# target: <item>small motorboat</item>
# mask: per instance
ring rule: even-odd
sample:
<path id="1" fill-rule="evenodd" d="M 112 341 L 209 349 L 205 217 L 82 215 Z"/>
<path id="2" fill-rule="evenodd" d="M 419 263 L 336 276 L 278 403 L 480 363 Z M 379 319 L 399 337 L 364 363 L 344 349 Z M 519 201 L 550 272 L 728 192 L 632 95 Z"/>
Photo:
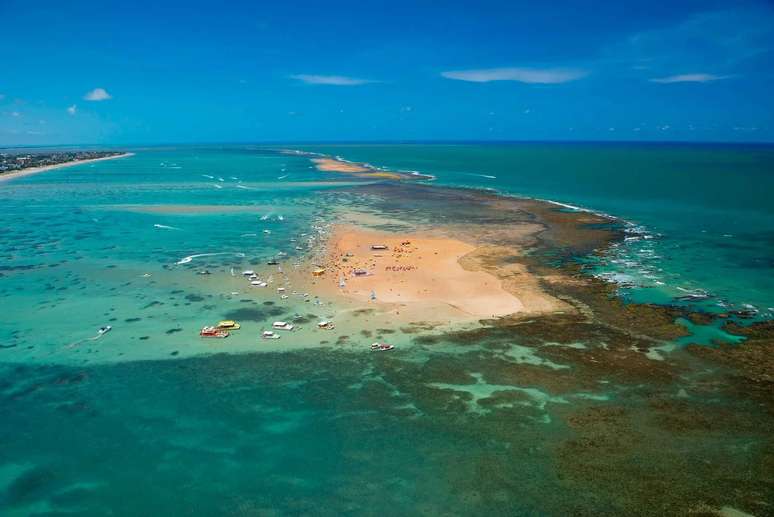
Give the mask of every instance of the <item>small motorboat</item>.
<path id="1" fill-rule="evenodd" d="M 393 350 L 395 347 L 392 345 L 386 343 L 382 343 L 374 342 L 376 343 L 372 343 L 370 347 L 372 351 L 386 351 Z"/>
<path id="2" fill-rule="evenodd" d="M 237 330 L 241 328 L 240 324 L 232 320 L 222 320 L 224 321 L 220 321 L 217 325 L 217 328 L 223 330 Z"/>
<path id="3" fill-rule="evenodd" d="M 325 269 L 323 268 L 318 268 L 314 270 L 313 269 L 312 274 L 313 276 L 317 276 L 317 277 L 321 276 L 325 273 Z"/>
<path id="4" fill-rule="evenodd" d="M 112 326 L 108 325 L 101 327 L 100 328 L 98 331 L 98 335 L 102 336 L 103 335 L 112 330 Z"/>
<path id="5" fill-rule="evenodd" d="M 287 322 L 279 321 L 277 321 L 272 324 L 272 328 L 279 330 L 283 330 L 292 331 L 294 327 L 293 325 Z"/>
<path id="6" fill-rule="evenodd" d="M 371 250 L 387 250 L 388 248 L 388 246 L 383 244 L 372 244 L 371 246 Z"/>
<path id="7" fill-rule="evenodd" d="M 273 259 L 272 259 L 267 262 L 267 265 L 277 265 L 280 263 L 277 260 Z"/>
<path id="8" fill-rule="evenodd" d="M 201 329 L 200 334 L 201 337 L 212 338 L 225 338 L 229 336 L 229 332 L 226 330 L 219 329 L 213 326 L 206 326 Z"/>
<path id="9" fill-rule="evenodd" d="M 280 339 L 280 335 L 272 331 L 263 331 L 261 335 L 262 339 Z"/>
<path id="10" fill-rule="evenodd" d="M 325 330 L 331 330 L 335 328 L 333 322 L 329 321 L 320 321 L 318 324 L 318 328 Z"/>
<path id="11" fill-rule="evenodd" d="M 284 293 L 286 290 L 286 288 L 282 287 L 278 287 L 277 290 L 278 293 Z"/>
<path id="12" fill-rule="evenodd" d="M 268 285 L 267 283 L 259 280 L 253 280 L 252 282 L 251 280 L 251 285 L 257 287 L 267 287 Z"/>
<path id="13" fill-rule="evenodd" d="M 353 274 L 356 276 L 364 276 L 368 274 L 368 270 L 358 268 L 353 270 Z"/>
<path id="14" fill-rule="evenodd" d="M 246 276 L 251 276 L 255 274 L 256 273 L 252 270 L 246 270 L 241 273 Z"/>

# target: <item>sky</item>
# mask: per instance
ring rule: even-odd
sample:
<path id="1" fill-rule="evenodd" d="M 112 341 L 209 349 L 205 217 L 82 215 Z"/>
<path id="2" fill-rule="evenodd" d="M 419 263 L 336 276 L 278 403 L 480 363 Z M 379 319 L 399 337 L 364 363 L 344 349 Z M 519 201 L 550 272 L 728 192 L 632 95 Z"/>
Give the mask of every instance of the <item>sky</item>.
<path id="1" fill-rule="evenodd" d="M 79 144 L 136 144 L 304 141 L 525 140 L 742 141 L 774 142 L 774 3 L 767 1 L 620 0 L 486 1 L 354 1 L 148 2 L 0 0 L 0 146 Z"/>

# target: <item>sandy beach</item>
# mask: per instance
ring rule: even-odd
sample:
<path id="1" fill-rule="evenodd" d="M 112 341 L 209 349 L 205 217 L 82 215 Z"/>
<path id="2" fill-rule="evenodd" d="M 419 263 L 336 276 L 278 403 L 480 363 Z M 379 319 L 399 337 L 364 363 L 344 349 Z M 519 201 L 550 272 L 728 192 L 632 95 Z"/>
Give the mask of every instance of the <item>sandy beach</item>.
<path id="1" fill-rule="evenodd" d="M 475 320 L 517 314 L 528 315 L 554 312 L 566 309 L 566 305 L 541 290 L 535 278 L 524 270 L 503 272 L 504 280 L 482 268 L 482 259 L 497 250 L 480 247 L 452 238 L 414 233 L 396 234 L 369 230 L 349 225 L 341 225 L 334 229 L 330 238 L 324 263 L 325 273 L 319 277 L 318 284 L 325 294 L 342 296 L 356 302 L 374 303 L 404 318 L 423 320 Z M 342 288 L 339 283 L 343 279 L 346 285 Z"/>
<path id="2" fill-rule="evenodd" d="M 131 156 L 135 153 L 124 153 L 122 154 L 92 159 L 84 160 L 76 160 L 64 163 L 41 167 L 36 167 L 28 168 L 17 171 L 0 174 L 0 182 L 27 176 L 51 170 L 78 165 L 107 160 L 122 158 Z"/>

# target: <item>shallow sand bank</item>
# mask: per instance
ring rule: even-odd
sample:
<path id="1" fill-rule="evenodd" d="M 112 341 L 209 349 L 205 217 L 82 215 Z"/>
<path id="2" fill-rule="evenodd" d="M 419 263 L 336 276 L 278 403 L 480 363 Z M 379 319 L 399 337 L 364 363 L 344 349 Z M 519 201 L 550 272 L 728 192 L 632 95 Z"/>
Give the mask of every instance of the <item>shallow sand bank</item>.
<path id="1" fill-rule="evenodd" d="M 354 226 L 344 225 L 335 228 L 330 238 L 324 262 L 325 273 L 319 277 L 320 288 L 327 294 L 335 294 L 356 301 L 391 307 L 395 314 L 403 313 L 404 317 L 425 320 L 443 319 L 462 320 L 492 318 L 515 314 L 525 315 L 554 312 L 567 309 L 565 304 L 543 292 L 535 278 L 521 266 L 509 265 L 521 271 L 509 271 L 500 278 L 483 267 L 482 259 L 490 254 L 500 252 L 489 247 L 478 247 L 455 238 L 417 233 L 391 233 L 368 230 Z M 383 246 L 387 249 L 372 249 L 373 245 Z M 342 279 L 345 283 L 343 289 L 339 283 Z"/>
<path id="2" fill-rule="evenodd" d="M 202 205 L 180 204 L 158 204 L 156 205 L 105 205 L 100 208 L 111 210 L 126 211 L 140 213 L 165 214 L 175 214 L 179 215 L 194 214 L 246 213 L 264 213 L 273 209 L 274 207 L 267 205 Z"/>
<path id="3" fill-rule="evenodd" d="M 385 171 L 374 168 L 370 166 L 344 161 L 333 158 L 312 158 L 311 160 L 315 165 L 318 170 L 328 172 L 336 172 L 352 174 L 358 177 L 396 180 L 407 179 L 431 179 L 431 176 L 415 175 L 390 171 Z"/>
<path id="4" fill-rule="evenodd" d="M 0 174 L 0 182 L 27 176 L 51 170 L 78 165 L 101 161 L 109 160 L 127 157 L 134 155 L 134 153 L 124 153 L 119 155 L 105 157 L 85 160 L 76 160 L 64 163 L 41 167 L 37 167 L 29 168 L 18 171 Z"/>

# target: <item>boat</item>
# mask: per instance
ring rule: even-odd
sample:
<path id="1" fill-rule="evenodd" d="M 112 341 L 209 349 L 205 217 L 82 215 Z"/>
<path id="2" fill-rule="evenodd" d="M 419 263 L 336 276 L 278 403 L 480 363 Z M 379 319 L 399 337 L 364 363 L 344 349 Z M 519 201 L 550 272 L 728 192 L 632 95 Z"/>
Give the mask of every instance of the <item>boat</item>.
<path id="1" fill-rule="evenodd" d="M 284 293 L 286 290 L 286 288 L 282 287 L 278 287 L 277 290 L 278 293 Z"/>
<path id="2" fill-rule="evenodd" d="M 246 270 L 241 273 L 246 276 L 251 276 L 255 274 L 256 273 L 252 270 Z"/>
<path id="3" fill-rule="evenodd" d="M 321 276 L 325 273 L 325 269 L 323 268 L 320 268 L 313 270 L 312 273 L 313 276 Z"/>
<path id="4" fill-rule="evenodd" d="M 372 351 L 386 351 L 393 350 L 395 347 L 392 345 L 386 343 L 382 343 L 374 342 L 376 343 L 372 343 L 370 347 Z"/>
<path id="5" fill-rule="evenodd" d="M 232 320 L 222 320 L 224 321 L 220 321 L 217 325 L 217 328 L 223 330 L 237 330 L 241 328 L 240 324 Z"/>
<path id="6" fill-rule="evenodd" d="M 263 331 L 261 335 L 262 339 L 280 339 L 280 335 L 272 331 Z"/>
<path id="7" fill-rule="evenodd" d="M 213 326 L 206 326 L 201 329 L 200 334 L 201 337 L 212 338 L 225 338 L 229 336 L 229 332 L 226 330 L 219 329 Z"/>
<path id="8" fill-rule="evenodd" d="M 267 265 L 278 265 L 279 263 L 276 259 L 272 259 L 267 262 Z"/>
<path id="9" fill-rule="evenodd" d="M 371 246 L 371 250 L 387 250 L 388 248 L 388 246 L 383 244 L 372 244 Z"/>
<path id="10" fill-rule="evenodd" d="M 252 286 L 261 287 L 267 287 L 268 284 L 265 282 L 258 280 L 254 280 L 250 282 Z"/>
<path id="11" fill-rule="evenodd" d="M 103 335 L 112 330 L 112 326 L 109 325 L 101 327 L 98 331 L 98 335 L 102 336 Z"/>
<path id="12" fill-rule="evenodd" d="M 293 325 L 287 322 L 280 321 L 276 321 L 271 325 L 274 329 L 291 331 L 294 327 Z"/>
<path id="13" fill-rule="evenodd" d="M 320 321 L 318 324 L 318 328 L 326 330 L 331 330 L 335 328 L 333 322 L 329 321 Z"/>
<path id="14" fill-rule="evenodd" d="M 368 270 L 358 268 L 353 270 L 353 274 L 356 276 L 364 276 L 368 274 Z"/>

